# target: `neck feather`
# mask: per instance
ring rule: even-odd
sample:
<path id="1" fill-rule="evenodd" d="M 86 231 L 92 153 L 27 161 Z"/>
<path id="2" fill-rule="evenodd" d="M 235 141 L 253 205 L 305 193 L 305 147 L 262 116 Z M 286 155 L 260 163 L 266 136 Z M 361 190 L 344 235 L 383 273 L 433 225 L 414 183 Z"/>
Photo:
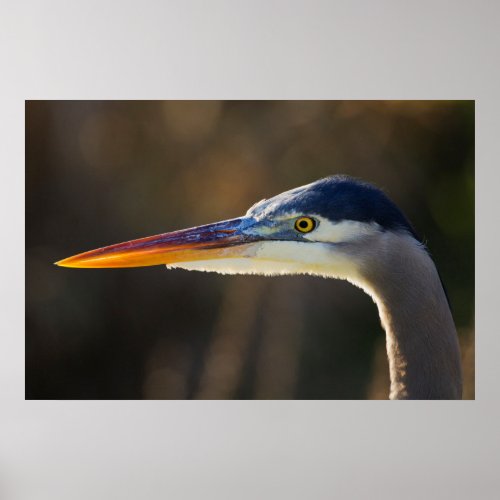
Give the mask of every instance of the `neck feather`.
<path id="1" fill-rule="evenodd" d="M 427 251 L 410 236 L 403 234 L 386 233 L 370 246 L 369 255 L 363 255 L 363 264 L 361 268 L 362 282 L 358 283 L 371 295 L 378 307 L 382 324 L 385 330 L 391 382 L 390 399 L 461 399 L 462 381 L 460 354 L 456 330 L 443 287 L 435 266 Z"/>

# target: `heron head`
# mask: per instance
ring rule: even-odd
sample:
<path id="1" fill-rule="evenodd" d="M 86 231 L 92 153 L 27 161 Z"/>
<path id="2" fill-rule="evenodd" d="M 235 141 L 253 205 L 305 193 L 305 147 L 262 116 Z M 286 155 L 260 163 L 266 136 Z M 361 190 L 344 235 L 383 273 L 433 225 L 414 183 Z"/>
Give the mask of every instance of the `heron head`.
<path id="1" fill-rule="evenodd" d="M 364 249 L 368 249 L 372 241 L 386 231 L 408 233 L 417 239 L 414 230 L 401 212 L 382 191 L 369 184 L 344 176 L 333 176 L 283 193 L 254 204 L 243 217 L 183 230 L 152 236 L 105 247 L 80 254 L 57 262 L 59 266 L 82 268 L 114 268 L 147 266 L 164 264 L 168 267 L 236 274 L 312 274 L 348 278 L 357 273 Z"/>

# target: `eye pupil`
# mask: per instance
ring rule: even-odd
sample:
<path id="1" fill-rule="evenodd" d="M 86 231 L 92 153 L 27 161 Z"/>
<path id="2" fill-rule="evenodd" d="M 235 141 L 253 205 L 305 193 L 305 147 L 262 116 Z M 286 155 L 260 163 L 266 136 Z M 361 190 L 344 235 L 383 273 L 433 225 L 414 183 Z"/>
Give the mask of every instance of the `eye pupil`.
<path id="1" fill-rule="evenodd" d="M 299 226 L 304 229 L 308 227 L 308 222 L 305 221 L 305 220 L 301 220 L 303 221 L 300 221 Z"/>

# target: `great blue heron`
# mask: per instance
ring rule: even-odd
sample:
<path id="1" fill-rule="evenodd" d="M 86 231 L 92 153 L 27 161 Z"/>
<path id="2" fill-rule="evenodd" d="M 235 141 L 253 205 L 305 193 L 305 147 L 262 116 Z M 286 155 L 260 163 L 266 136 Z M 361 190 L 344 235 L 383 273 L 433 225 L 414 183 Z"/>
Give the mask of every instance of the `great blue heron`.
<path id="1" fill-rule="evenodd" d="M 404 215 L 382 191 L 370 184 L 345 176 L 332 176 L 261 201 L 252 206 L 243 217 L 174 232 L 147 237 L 86 252 L 56 263 L 61 266 L 84 268 L 110 268 L 147 266 L 165 264 L 169 267 L 229 274 L 257 274 L 266 275 L 307 274 L 344 279 L 363 289 L 376 303 L 385 332 L 391 382 L 390 399 L 462 399 L 462 373 L 457 335 L 446 294 L 435 266 L 426 248 Z"/>

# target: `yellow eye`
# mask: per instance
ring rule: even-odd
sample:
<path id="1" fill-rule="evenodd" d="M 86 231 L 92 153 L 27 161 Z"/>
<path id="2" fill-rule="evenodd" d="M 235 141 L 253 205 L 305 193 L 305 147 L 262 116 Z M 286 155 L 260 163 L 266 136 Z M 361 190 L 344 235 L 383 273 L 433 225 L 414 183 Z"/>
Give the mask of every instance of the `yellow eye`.
<path id="1" fill-rule="evenodd" d="M 316 221 L 313 219 L 309 217 L 299 217 L 295 222 L 295 229 L 300 232 L 305 233 L 311 232 L 311 231 L 315 229 L 316 225 Z"/>

